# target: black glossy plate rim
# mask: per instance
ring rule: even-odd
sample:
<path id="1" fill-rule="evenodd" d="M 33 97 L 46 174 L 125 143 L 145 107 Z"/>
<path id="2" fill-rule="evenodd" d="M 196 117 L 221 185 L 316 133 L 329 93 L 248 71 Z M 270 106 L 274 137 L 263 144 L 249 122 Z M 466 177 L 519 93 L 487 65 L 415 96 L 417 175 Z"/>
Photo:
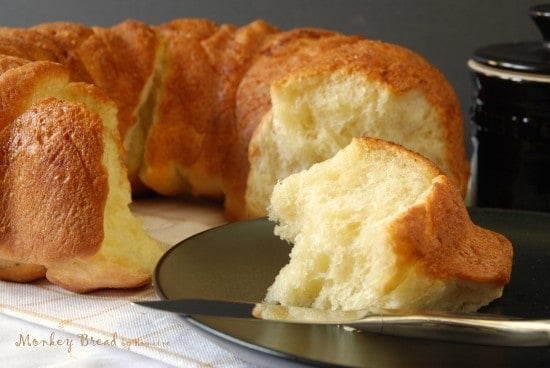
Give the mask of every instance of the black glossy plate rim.
<path id="1" fill-rule="evenodd" d="M 342 364 L 320 360 L 310 356 L 305 356 L 278 349 L 265 346 L 241 339 L 217 328 L 219 320 L 200 317 L 187 317 L 181 316 L 184 322 L 197 331 L 220 346 L 249 362 L 253 362 L 258 365 L 271 366 L 309 366 L 348 367 L 353 365 Z M 201 232 L 190 237 L 177 244 L 165 253 L 159 262 L 155 270 L 153 281 L 154 286 L 159 296 L 163 299 L 170 299 L 170 296 L 165 293 L 159 274 L 166 261 L 172 257 L 174 252 L 178 252 L 190 242 L 199 240 L 213 232 L 231 232 L 235 226 L 242 227 L 252 226 L 256 223 L 265 223 L 267 218 L 261 218 L 226 224 Z M 534 218 L 550 225 L 550 214 L 546 213 L 492 208 L 469 208 L 473 221 L 489 217 L 500 217 L 515 222 L 519 219 L 524 219 L 528 222 Z M 541 359 L 549 363 L 550 356 L 542 352 Z M 550 235 L 550 231 L 543 230 L 545 238 Z M 510 366 L 514 366 L 514 355 Z"/>

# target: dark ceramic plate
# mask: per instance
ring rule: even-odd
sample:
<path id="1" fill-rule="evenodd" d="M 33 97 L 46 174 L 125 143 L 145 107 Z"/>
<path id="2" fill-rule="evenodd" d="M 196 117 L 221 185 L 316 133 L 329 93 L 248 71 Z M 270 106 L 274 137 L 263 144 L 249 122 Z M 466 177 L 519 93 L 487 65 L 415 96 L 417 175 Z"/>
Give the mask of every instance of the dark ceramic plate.
<path id="1" fill-rule="evenodd" d="M 396 337 L 365 333 L 352 333 L 336 327 L 282 324 L 258 320 L 244 320 L 209 317 L 183 318 L 188 324 L 228 350 L 257 365 L 278 367 L 285 366 L 394 367 L 463 367 L 500 366 L 515 367 L 550 366 L 550 347 L 509 348 Z M 289 245 L 273 235 L 273 224 L 265 219 L 258 219 L 218 227 L 196 235 L 176 245 L 161 259 L 155 272 L 155 286 L 160 296 L 166 299 L 189 298 L 209 298 L 259 302 L 281 267 L 288 262 Z M 515 254 L 511 284 L 506 289 L 503 297 L 484 308 L 483 312 L 496 313 L 529 318 L 550 318 L 550 214 L 490 209 L 470 209 L 471 218 L 479 225 L 501 232 L 513 242 Z"/>

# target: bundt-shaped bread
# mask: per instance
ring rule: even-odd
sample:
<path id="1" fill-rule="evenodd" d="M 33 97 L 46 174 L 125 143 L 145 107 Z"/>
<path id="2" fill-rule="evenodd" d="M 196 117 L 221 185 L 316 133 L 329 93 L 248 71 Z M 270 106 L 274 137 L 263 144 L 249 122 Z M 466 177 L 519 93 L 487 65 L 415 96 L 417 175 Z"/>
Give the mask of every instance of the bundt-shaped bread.
<path id="1" fill-rule="evenodd" d="M 433 163 L 420 155 L 390 142 L 371 138 L 356 139 L 330 159 L 284 179 L 275 186 L 270 204 L 269 217 L 278 223 L 275 229 L 277 235 L 293 244 L 289 263 L 282 269 L 269 289 L 265 298 L 268 303 L 333 310 L 368 310 L 379 313 L 390 310 L 409 311 L 434 310 L 471 312 L 501 296 L 504 285 L 510 281 L 513 251 L 511 244 L 504 236 L 479 227 L 472 223 L 458 191 Z"/>
<path id="2" fill-rule="evenodd" d="M 29 28 L 0 28 L 0 104 L 2 204 L 0 219 L 0 254 L 8 263 L 0 267 L 0 278 L 29 280 L 48 270 L 48 278 L 73 289 L 84 290 L 95 285 L 91 275 L 87 284 L 53 270 L 54 264 L 62 263 L 57 254 L 68 259 L 101 254 L 114 216 L 108 204 L 115 191 L 117 207 L 126 207 L 128 194 L 121 178 L 127 174 L 134 196 L 154 192 L 165 195 L 190 194 L 223 200 L 229 221 L 265 214 L 273 185 L 282 178 L 333 156 L 354 137 L 373 136 L 396 141 L 434 160 L 464 195 L 469 172 L 463 142 L 463 124 L 457 99 L 445 78 L 421 57 L 398 46 L 318 29 L 297 29 L 283 32 L 260 20 L 244 26 L 218 25 L 205 19 L 179 19 L 153 27 L 131 19 L 107 29 L 63 22 L 42 24 Z M 15 145 L 16 137 L 36 138 L 25 143 L 43 151 L 40 127 L 48 125 L 53 137 L 75 134 L 83 138 L 70 140 L 73 149 L 64 148 L 61 139 L 56 157 L 30 156 L 31 149 Z M 41 178 L 27 179 L 34 168 L 25 162 L 25 177 L 17 166 L 32 157 L 45 176 L 71 183 L 53 190 L 54 182 L 38 183 Z M 21 215 L 45 219 L 43 223 L 32 228 L 17 221 Z M 117 129 L 119 138 L 99 134 L 101 124 Z M 124 168 L 114 159 L 116 141 L 120 141 Z M 84 197 L 64 203 L 77 186 Z M 51 208 L 35 205 L 37 196 L 47 201 Z M 50 240 L 37 243 L 38 233 L 48 234 Z M 65 237 L 79 239 L 78 243 L 63 244 Z M 140 277 L 132 276 L 133 281 L 117 284 L 135 285 Z M 128 212 L 117 226 L 124 230 Z M 76 116 L 81 117 L 81 124 L 69 124 Z M 97 279 L 97 287 L 107 286 Z M 36 184 L 33 191 L 26 182 Z"/>

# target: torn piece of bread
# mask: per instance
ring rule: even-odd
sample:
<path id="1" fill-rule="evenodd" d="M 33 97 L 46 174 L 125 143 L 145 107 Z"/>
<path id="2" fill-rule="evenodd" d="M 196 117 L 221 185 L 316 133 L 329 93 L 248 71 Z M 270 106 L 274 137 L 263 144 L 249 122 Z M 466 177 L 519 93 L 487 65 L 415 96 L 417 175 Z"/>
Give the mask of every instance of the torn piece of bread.
<path id="1" fill-rule="evenodd" d="M 501 296 L 504 287 L 510 280 L 513 250 L 511 244 L 504 236 L 477 226 L 471 221 L 459 192 L 432 162 L 420 155 L 390 142 L 371 138 L 357 139 L 330 159 L 285 179 L 275 185 L 269 210 L 270 219 L 279 223 L 275 229 L 275 234 L 294 244 L 290 256 L 290 262 L 282 269 L 269 289 L 265 298 L 266 303 L 334 310 L 351 310 L 366 309 L 378 312 L 386 310 L 417 310 L 474 311 Z"/>

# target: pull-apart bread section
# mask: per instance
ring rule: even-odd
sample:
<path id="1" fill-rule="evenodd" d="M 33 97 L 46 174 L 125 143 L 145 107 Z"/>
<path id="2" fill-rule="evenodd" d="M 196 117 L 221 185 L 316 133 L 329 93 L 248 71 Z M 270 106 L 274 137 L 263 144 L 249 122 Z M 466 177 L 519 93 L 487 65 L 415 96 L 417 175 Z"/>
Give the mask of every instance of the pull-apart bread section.
<path id="1" fill-rule="evenodd" d="M 369 138 L 356 139 L 332 158 L 286 178 L 275 186 L 270 207 L 270 218 L 278 223 L 275 229 L 277 235 L 293 244 L 289 263 L 282 269 L 269 289 L 266 298 L 267 303 L 333 310 L 370 310 L 374 312 L 438 310 L 472 312 L 501 296 L 504 287 L 510 280 L 513 250 L 511 244 L 504 236 L 475 225 L 470 219 L 459 192 L 434 164 L 422 156 L 390 142 Z"/>
<path id="2" fill-rule="evenodd" d="M 53 282 L 73 291 L 83 292 L 99 288 L 132 287 L 144 285 L 150 281 L 152 270 L 162 253 L 160 245 L 149 238 L 138 219 L 133 217 L 128 207 L 131 200 L 129 184 L 121 157 L 121 145 L 117 128 L 116 107 L 98 88 L 88 84 L 70 82 L 65 70 L 57 64 L 49 62 L 35 62 L 11 69 L 0 76 L 1 96 L 3 102 L 0 141 L 0 256 L 3 260 L 0 270 L 1 278 L 16 281 L 27 281 L 45 276 Z"/>

